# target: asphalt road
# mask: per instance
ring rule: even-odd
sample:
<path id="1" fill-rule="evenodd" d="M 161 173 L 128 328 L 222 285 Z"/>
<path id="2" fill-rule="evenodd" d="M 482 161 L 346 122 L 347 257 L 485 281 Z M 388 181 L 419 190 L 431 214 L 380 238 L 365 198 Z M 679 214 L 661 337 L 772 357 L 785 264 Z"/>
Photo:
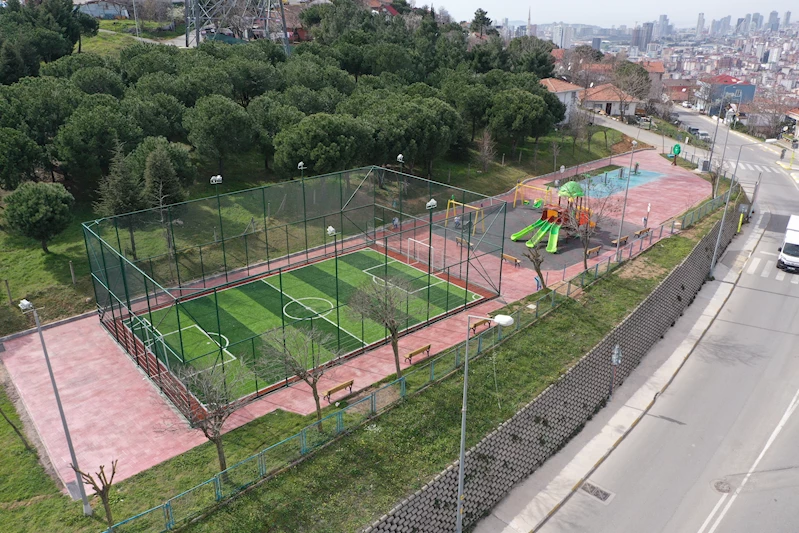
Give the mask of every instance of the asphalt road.
<path id="1" fill-rule="evenodd" d="M 769 214 L 762 219 L 766 230 L 747 261 L 726 257 L 725 264 L 744 268 L 729 298 L 669 388 L 658 399 L 650 412 L 588 480 L 605 497 L 604 501 L 581 489 L 541 528 L 541 532 L 675 532 L 706 533 L 799 532 L 799 454 L 795 443 L 799 442 L 799 282 L 799 274 L 787 274 L 774 268 L 788 214 L 799 213 L 799 186 L 791 174 L 774 164 L 780 155 L 772 147 L 754 146 L 743 148 L 739 176 L 748 190 L 761 178 L 757 209 Z M 739 147 L 754 140 L 732 133 L 728 137 L 725 159 L 735 159 Z M 712 133 L 709 119 L 691 114 L 682 119 Z"/>

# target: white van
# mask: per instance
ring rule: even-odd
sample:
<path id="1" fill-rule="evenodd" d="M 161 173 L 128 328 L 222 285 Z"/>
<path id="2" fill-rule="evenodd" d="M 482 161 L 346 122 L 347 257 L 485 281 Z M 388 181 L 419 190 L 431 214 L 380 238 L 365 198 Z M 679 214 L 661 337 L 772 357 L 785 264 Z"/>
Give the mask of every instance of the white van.
<path id="1" fill-rule="evenodd" d="M 700 140 L 709 142 L 711 140 L 711 136 L 708 132 L 700 130 L 696 134 L 696 135 Z"/>
<path id="2" fill-rule="evenodd" d="M 783 244 L 778 250 L 780 252 L 777 263 L 777 268 L 792 272 L 799 272 L 799 215 L 791 215 L 787 227 Z"/>

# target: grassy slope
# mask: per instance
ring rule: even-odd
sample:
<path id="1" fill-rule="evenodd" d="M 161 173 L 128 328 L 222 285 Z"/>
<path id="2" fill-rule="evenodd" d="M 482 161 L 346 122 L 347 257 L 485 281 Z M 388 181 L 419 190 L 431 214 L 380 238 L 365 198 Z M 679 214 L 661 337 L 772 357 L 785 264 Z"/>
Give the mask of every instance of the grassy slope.
<path id="1" fill-rule="evenodd" d="M 117 55 L 121 49 L 136 43 L 136 40 L 131 36 L 122 34 L 98 32 L 97 36 L 91 37 L 84 37 L 82 40 L 82 52 L 89 52 L 104 56 Z"/>
<path id="2" fill-rule="evenodd" d="M 140 37 L 155 40 L 163 40 L 185 35 L 185 24 L 180 24 L 176 25 L 175 30 L 167 31 L 159 31 L 158 28 L 167 25 L 167 23 L 161 23 L 154 21 L 148 21 L 140 20 L 139 25 Z M 131 35 L 135 35 L 135 21 L 129 19 L 125 20 L 100 20 L 100 29 Z"/>

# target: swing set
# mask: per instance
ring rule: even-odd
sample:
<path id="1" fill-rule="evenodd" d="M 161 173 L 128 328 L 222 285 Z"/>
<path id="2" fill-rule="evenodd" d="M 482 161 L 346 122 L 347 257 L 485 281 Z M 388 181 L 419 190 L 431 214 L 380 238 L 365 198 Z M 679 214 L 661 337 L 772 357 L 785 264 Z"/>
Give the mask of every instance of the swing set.
<path id="1" fill-rule="evenodd" d="M 520 179 L 514 189 L 514 194 L 513 207 L 515 208 L 519 199 L 523 202 L 527 200 L 525 193 L 525 189 L 537 192 L 532 196 L 535 198 L 542 198 L 545 204 L 552 204 L 552 191 L 550 187 L 543 188 L 524 184 Z"/>
<path id="2" fill-rule="evenodd" d="M 452 210 L 452 216 L 457 218 L 459 207 L 461 218 L 465 213 L 465 209 L 470 209 L 477 213 L 473 222 L 472 235 L 476 234 L 478 223 L 481 227 L 481 231 L 485 234 L 485 215 L 482 206 L 477 207 L 459 202 L 453 199 L 448 200 L 444 225 L 446 228 L 450 217 L 450 210 Z"/>

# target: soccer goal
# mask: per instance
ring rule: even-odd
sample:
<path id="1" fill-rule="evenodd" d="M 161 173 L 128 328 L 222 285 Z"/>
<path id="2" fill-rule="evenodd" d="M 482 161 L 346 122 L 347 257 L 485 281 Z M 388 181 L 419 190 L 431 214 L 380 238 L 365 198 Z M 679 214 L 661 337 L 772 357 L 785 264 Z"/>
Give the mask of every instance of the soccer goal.
<path id="1" fill-rule="evenodd" d="M 406 252 L 407 250 L 407 259 L 409 265 L 430 264 L 433 270 L 442 270 L 443 266 L 436 254 L 435 248 L 429 244 L 412 238 L 408 238 Z"/>

